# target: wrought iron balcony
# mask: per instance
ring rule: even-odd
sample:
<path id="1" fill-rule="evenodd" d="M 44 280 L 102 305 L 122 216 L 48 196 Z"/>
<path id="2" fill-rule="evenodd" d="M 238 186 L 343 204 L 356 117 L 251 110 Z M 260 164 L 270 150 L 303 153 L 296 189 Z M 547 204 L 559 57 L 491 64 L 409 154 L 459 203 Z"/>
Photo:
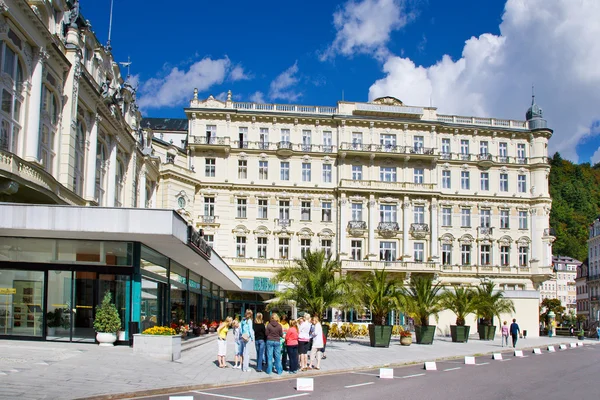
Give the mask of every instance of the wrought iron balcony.
<path id="1" fill-rule="evenodd" d="M 276 220 L 277 225 L 278 225 L 284 228 L 290 227 L 292 220 L 288 218 L 280 218 Z"/>
<path id="2" fill-rule="evenodd" d="M 493 156 L 489 153 L 482 153 L 477 156 L 479 162 L 480 161 L 492 161 Z"/>
<path id="3" fill-rule="evenodd" d="M 428 148 L 420 146 L 414 146 L 412 147 L 408 147 L 406 148 L 407 152 L 414 154 L 433 155 L 434 153 L 434 149 L 432 148 Z"/>
<path id="4" fill-rule="evenodd" d="M 262 150 L 268 150 L 270 146 L 270 143 L 268 142 L 258 142 L 258 148 Z"/>
<path id="5" fill-rule="evenodd" d="M 482 235 L 492 235 L 493 232 L 493 228 L 491 227 L 478 227 L 479 234 Z"/>
<path id="6" fill-rule="evenodd" d="M 378 226 L 378 230 L 380 231 L 387 232 L 399 232 L 399 224 L 396 222 L 379 222 Z"/>
<path id="7" fill-rule="evenodd" d="M 440 153 L 440 159 L 445 160 L 450 160 L 451 158 L 451 153 L 447 152 L 444 152 Z"/>
<path id="8" fill-rule="evenodd" d="M 281 149 L 290 150 L 292 149 L 292 143 L 288 141 L 281 141 L 277 143 L 277 149 Z"/>
<path id="9" fill-rule="evenodd" d="M 429 232 L 429 228 L 428 224 L 422 223 L 412 223 L 410 227 L 410 231 L 411 233 L 416 232 L 420 232 L 427 233 Z"/>
<path id="10" fill-rule="evenodd" d="M 460 160 L 465 161 L 469 161 L 471 160 L 471 156 L 472 155 L 468 154 L 461 153 L 460 156 Z"/>
<path id="11" fill-rule="evenodd" d="M 229 138 L 227 137 L 216 137 L 198 136 L 194 136 L 193 144 L 198 144 L 219 145 L 229 145 Z"/>
<path id="12" fill-rule="evenodd" d="M 366 230 L 367 229 L 367 225 L 366 221 L 349 221 L 348 224 L 348 229 Z"/>
<path id="13" fill-rule="evenodd" d="M 312 145 L 310 144 L 301 144 L 300 147 L 301 151 L 306 152 L 311 152 L 312 150 Z"/>
<path id="14" fill-rule="evenodd" d="M 211 215 L 201 215 L 200 218 L 201 221 L 200 222 L 204 224 L 215 224 L 218 217 L 219 216 Z"/>

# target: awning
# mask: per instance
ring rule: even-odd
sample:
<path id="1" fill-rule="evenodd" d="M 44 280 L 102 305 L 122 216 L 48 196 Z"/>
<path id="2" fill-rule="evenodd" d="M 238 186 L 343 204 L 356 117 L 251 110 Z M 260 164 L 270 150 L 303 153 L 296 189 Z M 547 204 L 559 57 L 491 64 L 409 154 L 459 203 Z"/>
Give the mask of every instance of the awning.
<path id="1" fill-rule="evenodd" d="M 200 255 L 196 246 L 190 245 L 188 226 L 185 220 L 173 210 L 128 208 L 89 207 L 3 203 L 0 207 L 0 235 L 5 236 L 36 238 L 71 239 L 140 242 L 168 257 L 227 290 L 241 290 L 241 280 L 216 252 L 211 250 L 208 258 Z"/>

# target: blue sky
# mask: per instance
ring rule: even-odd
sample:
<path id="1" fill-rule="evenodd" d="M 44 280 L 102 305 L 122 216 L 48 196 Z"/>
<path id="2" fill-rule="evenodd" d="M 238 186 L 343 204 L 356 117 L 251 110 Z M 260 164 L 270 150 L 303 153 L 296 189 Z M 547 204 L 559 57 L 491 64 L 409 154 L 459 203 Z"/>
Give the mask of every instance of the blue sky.
<path id="1" fill-rule="evenodd" d="M 259 3 L 241 1 L 212 3 L 193 1 L 166 2 L 155 0 L 114 0 L 112 40 L 113 53 L 118 61 L 132 60 L 131 72 L 139 86 L 139 99 L 145 117 L 185 117 L 183 111 L 195 87 L 200 87 L 200 97 L 223 96 L 230 89 L 237 101 L 289 102 L 316 105 L 334 105 L 343 95 L 346 100 L 365 101 L 381 95 L 394 95 L 410 105 L 428 105 L 431 100 L 441 113 L 523 119 L 530 102 L 531 85 L 535 83 L 538 102 L 555 133 L 549 148 L 574 161 L 600 161 L 599 95 L 600 73 L 594 71 L 600 61 L 599 28 L 600 2 L 593 0 L 497 0 L 452 2 L 445 0 L 376 0 L 287 2 L 266 0 Z M 82 14 L 90 21 L 99 40 L 105 43 L 107 39 L 110 0 L 81 0 Z"/>

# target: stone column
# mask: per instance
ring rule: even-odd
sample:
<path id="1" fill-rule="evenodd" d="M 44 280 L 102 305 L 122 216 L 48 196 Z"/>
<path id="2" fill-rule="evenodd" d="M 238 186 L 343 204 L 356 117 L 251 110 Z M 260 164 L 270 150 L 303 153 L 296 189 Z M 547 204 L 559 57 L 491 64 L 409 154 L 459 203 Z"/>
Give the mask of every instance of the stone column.
<path id="1" fill-rule="evenodd" d="M 144 163 L 141 168 L 139 179 L 138 189 L 139 191 L 139 208 L 146 208 L 146 167 Z"/>
<path id="2" fill-rule="evenodd" d="M 110 145 L 110 153 L 109 164 L 107 170 L 107 190 L 106 207 L 114 207 L 115 203 L 116 180 L 117 162 L 117 142 L 116 137 L 112 137 Z"/>
<path id="3" fill-rule="evenodd" d="M 408 249 L 409 243 L 409 234 L 410 218 L 409 214 L 410 206 L 410 201 L 408 197 L 404 197 L 404 201 L 402 205 L 403 213 L 403 260 L 408 261 L 412 256 Z"/>
<path id="4" fill-rule="evenodd" d="M 375 240 L 375 229 L 377 225 L 377 217 L 378 215 L 377 202 L 374 195 L 370 195 L 368 204 L 369 210 L 368 233 L 368 254 L 369 258 L 377 259 L 377 252 Z"/>
<path id="5" fill-rule="evenodd" d="M 152 188 L 152 196 L 151 201 L 150 208 L 156 208 L 156 198 L 157 194 L 158 182 L 154 182 L 154 184 Z"/>
<path id="6" fill-rule="evenodd" d="M 431 248 L 430 255 L 433 260 L 437 262 L 438 256 L 438 208 L 437 199 L 433 198 L 430 209 L 431 219 L 430 242 Z"/>
<path id="7" fill-rule="evenodd" d="M 31 88 L 28 108 L 28 112 L 24 158 L 28 161 L 40 163 L 39 156 L 40 124 L 42 93 L 42 80 L 44 63 L 48 56 L 44 49 L 40 48 L 34 57 L 33 64 L 33 69 L 31 81 Z"/>
<path id="8" fill-rule="evenodd" d="M 86 152 L 86 169 L 84 185 L 85 183 L 85 199 L 89 201 L 93 201 L 95 197 L 95 181 L 97 170 L 96 172 L 97 150 L 98 126 L 102 119 L 99 115 L 92 118 L 92 123 L 90 133 L 86 142 L 87 151 Z"/>
<path id="9" fill-rule="evenodd" d="M 530 257 L 530 261 L 535 261 L 539 260 L 539 256 L 538 251 L 539 247 L 537 242 L 540 241 L 541 235 L 538 235 L 536 229 L 537 209 L 533 208 L 529 210 L 530 214 L 530 236 L 531 242 Z"/>
<path id="10" fill-rule="evenodd" d="M 348 255 L 347 248 L 347 236 L 346 231 L 347 233 L 348 217 L 346 208 L 347 202 L 346 193 L 343 193 L 339 201 L 339 209 L 340 231 L 340 255 Z"/>

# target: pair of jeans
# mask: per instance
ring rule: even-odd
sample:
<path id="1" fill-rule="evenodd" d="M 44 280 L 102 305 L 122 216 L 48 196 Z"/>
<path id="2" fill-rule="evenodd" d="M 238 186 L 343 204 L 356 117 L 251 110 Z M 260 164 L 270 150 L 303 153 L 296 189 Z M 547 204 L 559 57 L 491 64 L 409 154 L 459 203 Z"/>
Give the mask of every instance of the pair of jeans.
<path id="1" fill-rule="evenodd" d="M 257 369 L 256 369 L 258 372 L 262 372 L 263 365 L 263 361 L 267 360 L 266 359 L 266 344 L 264 340 L 256 340 L 255 345 L 257 356 Z"/>
<path id="2" fill-rule="evenodd" d="M 298 362 L 298 345 L 294 345 L 292 346 L 285 346 L 287 347 L 287 351 L 289 363 L 289 368 L 288 368 L 290 372 L 294 372 L 298 370 L 299 367 Z"/>
<path id="3" fill-rule="evenodd" d="M 517 340 L 519 336 L 517 335 L 519 334 L 512 334 L 513 349 L 515 347 L 516 347 Z"/>
<path id="4" fill-rule="evenodd" d="M 282 366 L 283 370 L 288 370 L 289 365 L 288 364 L 288 360 L 287 347 L 284 343 L 282 346 Z"/>
<path id="5" fill-rule="evenodd" d="M 266 341 L 267 353 L 267 368 L 266 373 L 271 374 L 273 367 L 273 362 L 275 363 L 275 367 L 277 374 L 281 375 L 283 373 L 281 361 L 281 345 L 279 341 L 268 340 Z"/>
<path id="6" fill-rule="evenodd" d="M 509 336 L 507 335 L 502 335 L 502 346 L 504 346 L 505 342 L 507 347 L 509 346 Z"/>
<path id="7" fill-rule="evenodd" d="M 242 339 L 240 340 L 241 348 L 241 352 L 243 357 L 242 368 L 243 371 L 248 371 L 249 369 L 249 346 L 250 342 L 247 342 Z"/>

